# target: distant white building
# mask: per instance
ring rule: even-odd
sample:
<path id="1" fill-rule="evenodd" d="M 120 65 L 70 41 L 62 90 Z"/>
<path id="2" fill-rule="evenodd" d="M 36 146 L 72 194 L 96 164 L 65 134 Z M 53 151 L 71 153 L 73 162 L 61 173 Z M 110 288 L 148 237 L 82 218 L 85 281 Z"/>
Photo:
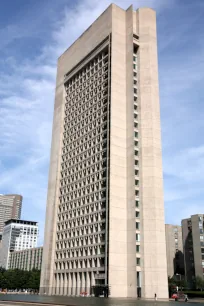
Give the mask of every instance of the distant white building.
<path id="1" fill-rule="evenodd" d="M 5 222 L 2 238 L 2 245 L 0 257 L 0 266 L 5 268 L 7 269 L 8 268 L 10 252 L 19 251 L 31 248 L 35 248 L 37 246 L 38 232 L 38 223 L 33 221 L 19 220 L 12 219 Z"/>

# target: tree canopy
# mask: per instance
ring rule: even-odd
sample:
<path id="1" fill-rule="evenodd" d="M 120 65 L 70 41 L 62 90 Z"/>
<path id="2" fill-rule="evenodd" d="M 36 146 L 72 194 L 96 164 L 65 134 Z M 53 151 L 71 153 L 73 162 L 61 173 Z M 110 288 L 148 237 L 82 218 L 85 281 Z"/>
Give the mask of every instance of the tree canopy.
<path id="1" fill-rule="evenodd" d="M 204 281 L 200 276 L 196 276 L 195 282 L 196 288 L 197 289 L 198 289 L 202 290 L 204 287 Z"/>
<path id="2" fill-rule="evenodd" d="M 168 281 L 169 287 L 172 287 L 177 286 L 182 288 L 186 288 L 187 287 L 187 283 L 186 283 L 185 279 L 178 280 L 176 277 L 168 277 Z"/>
<path id="3" fill-rule="evenodd" d="M 12 290 L 18 289 L 16 290 L 25 289 L 30 289 L 37 290 L 39 289 L 40 281 L 40 271 L 35 269 L 28 271 L 16 269 L 12 270 L 6 270 L 2 268 L 0 268 L 0 288 L 3 289 L 9 289 L 7 290 L 14 289 Z"/>

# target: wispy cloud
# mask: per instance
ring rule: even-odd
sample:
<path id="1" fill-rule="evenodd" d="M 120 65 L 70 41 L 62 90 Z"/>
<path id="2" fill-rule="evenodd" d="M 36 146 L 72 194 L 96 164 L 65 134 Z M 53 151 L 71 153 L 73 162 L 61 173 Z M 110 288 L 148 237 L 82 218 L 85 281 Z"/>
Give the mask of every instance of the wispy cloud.
<path id="1" fill-rule="evenodd" d="M 60 7 L 56 1 L 50 1 L 45 6 L 38 8 L 33 7 L 29 12 L 28 16 L 21 12 L 21 18 L 15 19 L 12 24 L 3 26 L 0 32 L 1 45 L 0 50 L 0 126 L 1 135 L 0 140 L 1 153 L 0 158 L 0 193 L 14 192 L 23 194 L 24 198 L 23 209 L 23 218 L 39 220 L 40 224 L 40 242 L 42 242 L 47 189 L 49 159 L 51 140 L 51 133 L 54 99 L 55 81 L 57 57 L 68 48 L 71 43 L 102 13 L 112 1 L 106 0 L 102 1 L 86 0 L 74 2 L 63 0 Z M 191 116 L 183 101 L 177 101 L 178 96 L 184 99 L 183 92 L 188 90 L 188 102 L 192 83 L 199 82 L 200 74 L 197 70 L 201 67 L 199 50 L 193 61 L 187 62 L 181 60 L 181 55 L 177 61 L 178 52 L 171 53 L 168 49 L 176 41 L 176 37 L 182 37 L 187 34 L 184 26 L 181 31 L 177 30 L 161 47 L 160 53 L 161 73 L 161 95 L 162 113 L 164 132 L 163 136 L 165 148 L 170 148 L 168 152 L 164 148 L 164 170 L 168 177 L 172 177 L 172 171 L 168 164 L 172 152 L 174 152 L 174 167 L 175 172 L 178 163 L 183 165 L 180 171 L 184 174 L 174 179 L 182 181 L 186 174 L 187 159 L 183 162 L 183 158 L 174 146 L 174 139 L 177 138 L 176 127 L 171 133 L 171 126 L 179 123 L 179 115 L 171 109 L 172 105 L 176 106 L 187 117 Z M 167 12 L 174 9 L 175 1 L 154 0 L 122 1 L 118 0 L 114 2 L 125 9 L 134 1 L 135 7 L 148 6 L 156 9 L 158 13 L 158 37 L 165 38 L 165 31 L 171 22 L 171 17 Z M 172 190 L 172 181 L 167 179 L 167 203 L 181 199 L 179 189 Z M 180 134 L 183 134 L 183 125 Z M 190 168 L 192 173 L 194 168 Z M 171 61 L 167 62 L 168 57 Z"/>

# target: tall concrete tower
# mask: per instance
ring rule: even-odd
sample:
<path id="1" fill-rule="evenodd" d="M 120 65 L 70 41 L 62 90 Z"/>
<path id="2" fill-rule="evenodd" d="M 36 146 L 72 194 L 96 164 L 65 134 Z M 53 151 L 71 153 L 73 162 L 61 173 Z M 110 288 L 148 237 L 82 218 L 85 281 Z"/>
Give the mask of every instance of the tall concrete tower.
<path id="1" fill-rule="evenodd" d="M 6 195 L 0 194 L 0 240 L 1 242 L 2 232 L 3 234 L 4 223 L 10 219 L 20 219 L 21 215 L 22 203 L 23 198 L 21 195 L 13 194 L 8 194 Z"/>
<path id="2" fill-rule="evenodd" d="M 140 290 L 143 298 L 154 298 L 155 292 L 158 298 L 168 298 L 164 214 L 162 165 L 157 50 L 156 19 L 155 11 L 149 8 L 142 8 L 134 11 L 132 6 L 125 11 L 112 3 L 107 9 L 59 58 L 57 76 L 48 192 L 45 231 L 45 237 L 41 281 L 41 293 L 65 295 L 77 295 L 82 291 L 90 292 L 91 287 L 97 285 L 109 285 L 111 297 L 135 297 Z"/>

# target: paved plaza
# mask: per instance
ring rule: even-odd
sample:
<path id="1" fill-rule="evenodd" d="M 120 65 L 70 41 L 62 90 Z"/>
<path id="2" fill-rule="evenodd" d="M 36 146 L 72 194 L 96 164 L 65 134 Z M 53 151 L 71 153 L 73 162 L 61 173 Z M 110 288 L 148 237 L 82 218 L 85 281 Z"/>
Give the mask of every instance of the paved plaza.
<path id="1" fill-rule="evenodd" d="M 8 295 L 0 295 L 0 306 L 17 306 L 21 305 L 28 306 L 60 306 L 64 305 L 69 306 L 94 306 L 92 305 L 101 306 L 131 306 L 135 305 L 140 306 L 168 306 L 166 305 L 172 306 L 174 305 L 181 306 L 184 302 L 166 301 L 149 301 L 134 299 L 130 299 L 122 298 L 124 299 L 110 298 L 106 299 L 102 298 L 84 298 L 78 297 L 56 296 L 50 296 L 28 295 L 12 295 L 6 294 Z M 193 299 L 188 302 L 188 305 L 194 305 L 198 303 L 204 303 L 204 299 Z"/>

